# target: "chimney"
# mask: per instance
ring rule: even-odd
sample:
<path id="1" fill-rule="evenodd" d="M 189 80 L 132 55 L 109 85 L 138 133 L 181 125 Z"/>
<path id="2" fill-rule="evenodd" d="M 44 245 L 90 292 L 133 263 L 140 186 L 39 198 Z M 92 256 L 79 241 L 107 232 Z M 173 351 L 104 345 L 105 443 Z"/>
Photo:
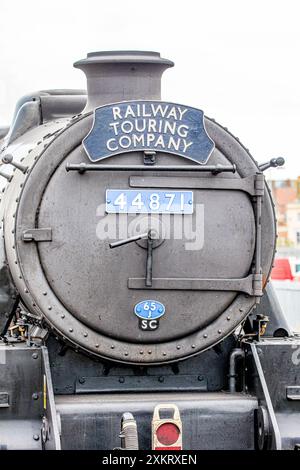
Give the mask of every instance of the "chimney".
<path id="1" fill-rule="evenodd" d="M 172 61 L 161 58 L 159 53 L 155 52 L 141 51 L 106 51 L 88 53 L 86 58 L 74 63 L 74 67 L 81 69 L 86 74 L 87 80 L 87 91 L 88 97 L 86 106 L 83 112 L 88 112 L 102 105 L 121 101 L 134 100 L 161 100 L 161 78 L 163 71 L 175 64 Z"/>

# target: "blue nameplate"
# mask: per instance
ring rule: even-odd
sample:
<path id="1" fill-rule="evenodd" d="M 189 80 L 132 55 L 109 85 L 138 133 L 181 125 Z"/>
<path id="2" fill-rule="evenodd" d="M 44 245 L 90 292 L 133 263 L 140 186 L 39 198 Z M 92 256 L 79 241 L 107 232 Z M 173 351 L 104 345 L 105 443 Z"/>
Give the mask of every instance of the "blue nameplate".
<path id="1" fill-rule="evenodd" d="M 95 109 L 93 128 L 83 140 L 83 145 L 91 161 L 95 162 L 111 156 L 134 151 L 153 151 L 170 153 L 182 156 L 201 164 L 205 164 L 214 148 L 214 143 L 205 130 L 202 110 L 182 105 L 167 102 L 153 101 L 129 101 L 103 106 Z"/>

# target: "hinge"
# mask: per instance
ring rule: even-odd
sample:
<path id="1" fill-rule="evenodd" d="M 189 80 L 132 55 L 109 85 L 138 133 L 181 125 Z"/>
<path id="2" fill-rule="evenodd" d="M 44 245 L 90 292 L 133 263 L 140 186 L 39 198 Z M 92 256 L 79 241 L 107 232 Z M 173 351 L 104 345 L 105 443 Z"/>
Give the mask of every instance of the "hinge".
<path id="1" fill-rule="evenodd" d="M 6 392 L 0 392 L 0 408 L 8 408 L 9 406 L 9 394 Z"/>
<path id="2" fill-rule="evenodd" d="M 253 273 L 253 294 L 251 295 L 257 296 L 261 296 L 263 295 L 262 288 L 262 278 L 263 280 L 262 274 L 255 273 L 254 275 Z"/>
<path id="3" fill-rule="evenodd" d="M 255 175 L 254 184 L 255 192 L 255 196 L 263 196 L 264 194 L 264 180 L 265 182 L 264 176 L 262 173 L 258 173 Z"/>
<path id="4" fill-rule="evenodd" d="M 300 401 L 300 386 L 287 386 L 286 389 L 286 396 L 287 400 L 294 401 Z"/>
<path id="5" fill-rule="evenodd" d="M 34 241 L 38 242 L 45 241 L 52 241 L 52 229 L 50 228 L 38 228 L 36 229 L 28 229 L 24 231 L 23 230 L 22 239 L 23 241 L 28 242 Z"/>
<path id="6" fill-rule="evenodd" d="M 147 165 L 154 165 L 156 162 L 156 153 L 155 151 L 151 151 L 147 150 L 145 151 L 144 152 L 144 164 Z"/>

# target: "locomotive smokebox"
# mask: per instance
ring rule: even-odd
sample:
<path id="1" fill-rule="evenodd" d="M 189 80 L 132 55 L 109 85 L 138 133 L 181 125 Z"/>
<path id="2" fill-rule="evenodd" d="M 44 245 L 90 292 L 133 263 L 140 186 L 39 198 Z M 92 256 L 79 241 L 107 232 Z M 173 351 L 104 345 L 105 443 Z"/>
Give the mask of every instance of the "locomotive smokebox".
<path id="1" fill-rule="evenodd" d="M 161 78 L 162 74 L 167 68 L 171 67 L 175 64 L 167 59 L 161 58 L 159 53 L 146 51 L 107 51 L 105 52 L 96 52 L 88 53 L 86 58 L 74 63 L 74 67 L 81 69 L 86 74 L 87 80 L 87 86 L 88 98 L 86 107 L 84 113 L 102 105 L 120 101 L 144 99 L 145 100 L 161 100 Z"/>

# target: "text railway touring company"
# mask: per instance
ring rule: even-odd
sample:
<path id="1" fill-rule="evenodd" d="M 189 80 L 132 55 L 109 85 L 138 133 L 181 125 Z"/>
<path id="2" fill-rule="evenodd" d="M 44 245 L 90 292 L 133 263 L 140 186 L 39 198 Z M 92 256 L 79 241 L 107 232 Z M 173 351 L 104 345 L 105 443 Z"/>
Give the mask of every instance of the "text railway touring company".
<path id="1" fill-rule="evenodd" d="M 148 104 L 135 104 L 127 105 L 124 110 L 119 106 L 114 106 L 111 108 L 113 121 L 109 123 L 110 130 L 113 136 L 107 140 L 106 146 L 109 151 L 115 152 L 121 149 L 132 148 L 147 148 L 151 147 L 163 150 L 186 152 L 193 144 L 189 137 L 190 128 L 184 120 L 184 116 L 188 109 L 175 105 L 166 104 L 166 105 L 150 103 Z"/>

